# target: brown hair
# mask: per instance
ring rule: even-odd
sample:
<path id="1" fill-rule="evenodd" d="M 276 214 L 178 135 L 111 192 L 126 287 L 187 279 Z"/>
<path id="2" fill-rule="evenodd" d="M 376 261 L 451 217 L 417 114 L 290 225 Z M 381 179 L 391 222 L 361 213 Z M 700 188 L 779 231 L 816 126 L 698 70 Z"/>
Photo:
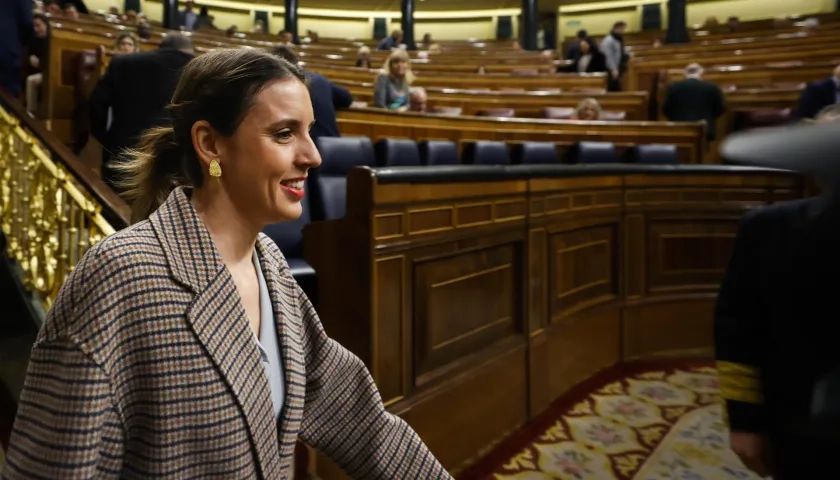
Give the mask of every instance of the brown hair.
<path id="1" fill-rule="evenodd" d="M 193 145 L 191 135 L 192 126 L 199 121 L 206 120 L 219 135 L 232 136 L 253 104 L 256 96 L 271 82 L 293 77 L 304 82 L 304 76 L 297 67 L 284 60 L 262 51 L 247 49 L 211 51 L 192 60 L 185 67 L 168 109 L 172 120 L 171 126 L 158 127 L 146 131 L 137 148 L 126 153 L 123 162 L 117 162 L 117 168 L 125 178 L 122 186 L 126 191 L 125 195 L 132 203 L 132 223 L 144 220 L 164 202 L 173 189 L 179 186 L 202 187 L 204 180 L 204 172 Z"/>

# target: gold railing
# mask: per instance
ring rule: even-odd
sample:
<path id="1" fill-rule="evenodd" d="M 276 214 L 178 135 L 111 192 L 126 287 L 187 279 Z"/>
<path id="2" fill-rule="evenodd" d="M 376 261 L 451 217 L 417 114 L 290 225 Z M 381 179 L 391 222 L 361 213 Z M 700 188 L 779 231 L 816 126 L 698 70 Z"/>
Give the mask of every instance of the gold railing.
<path id="1" fill-rule="evenodd" d="M 30 131 L 21 126 L 20 120 L 0 104 L 0 226 L 7 239 L 7 254 L 18 262 L 22 270 L 24 287 L 39 296 L 46 310 L 50 307 L 67 276 L 88 249 L 98 241 L 116 230 L 101 214 L 101 207 L 73 178 L 62 165 L 55 162 Z"/>

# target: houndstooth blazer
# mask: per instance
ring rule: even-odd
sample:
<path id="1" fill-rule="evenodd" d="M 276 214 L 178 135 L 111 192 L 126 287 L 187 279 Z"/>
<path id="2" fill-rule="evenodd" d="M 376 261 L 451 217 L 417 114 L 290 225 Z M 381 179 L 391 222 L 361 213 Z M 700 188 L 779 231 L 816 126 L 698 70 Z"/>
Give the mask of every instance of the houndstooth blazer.
<path id="1" fill-rule="evenodd" d="M 386 412 L 379 394 L 362 361 L 326 336 L 314 309 L 291 276 L 283 255 L 272 241 L 261 234 L 256 247 L 271 295 L 282 350 L 285 394 L 280 421 L 275 421 L 267 376 L 233 281 L 184 191 L 178 188 L 150 219 L 111 236 L 91 248 L 66 281 L 33 348 L 3 476 L 7 479 L 139 479 L 162 478 L 289 479 L 295 443 L 298 437 L 331 457 L 352 477 L 359 479 L 407 480 L 452 479 L 406 422 Z"/>

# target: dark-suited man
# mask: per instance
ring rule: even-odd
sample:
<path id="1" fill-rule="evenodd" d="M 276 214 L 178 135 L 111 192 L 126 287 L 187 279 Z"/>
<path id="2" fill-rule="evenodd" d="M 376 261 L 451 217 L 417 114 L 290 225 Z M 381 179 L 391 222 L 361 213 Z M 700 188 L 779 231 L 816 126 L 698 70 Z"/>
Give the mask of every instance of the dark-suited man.
<path id="1" fill-rule="evenodd" d="M 840 103 L 840 66 L 836 66 L 832 77 L 824 80 L 809 83 L 803 91 L 799 99 L 796 114 L 799 118 L 814 118 L 821 110 L 830 105 Z"/>
<path id="2" fill-rule="evenodd" d="M 735 246 L 719 292 L 715 314 L 715 348 L 721 395 L 724 399 L 730 430 L 730 446 L 747 466 L 762 476 L 773 475 L 774 480 L 835 478 L 836 455 L 840 448 L 840 423 L 838 393 L 840 322 L 837 318 L 837 273 L 840 269 L 840 193 L 834 152 L 840 147 L 836 124 L 764 129 L 727 138 L 722 152 L 727 160 L 778 168 L 800 169 L 824 186 L 824 195 L 755 209 L 744 215 L 735 242 Z M 819 122 L 832 122 L 828 115 Z"/>
<path id="3" fill-rule="evenodd" d="M 102 178 L 117 191 L 122 191 L 118 174 L 111 168 L 122 150 L 136 146 L 143 132 L 151 127 L 167 125 L 171 120 L 166 109 L 172 98 L 183 68 L 194 56 L 193 46 L 190 39 L 177 33 L 170 32 L 161 42 L 158 50 L 114 57 L 91 95 L 90 106 L 91 133 L 104 147 Z M 109 108 L 113 117 L 109 125 Z"/>
<path id="4" fill-rule="evenodd" d="M 321 74 L 305 71 L 309 91 L 315 119 L 315 123 L 310 131 L 310 135 L 314 141 L 321 137 L 336 137 L 340 136 L 336 118 L 336 109 L 348 108 L 353 103 L 353 98 L 349 91 L 334 84 Z M 279 46 L 272 50 L 273 54 L 288 61 L 297 66 L 298 60 L 297 54 L 287 46 Z"/>
<path id="5" fill-rule="evenodd" d="M 705 121 L 707 137 L 710 141 L 715 139 L 715 120 L 725 112 L 724 98 L 721 89 L 713 83 L 702 80 L 703 68 L 698 64 L 694 63 L 687 66 L 685 70 L 685 79 L 671 84 L 668 86 L 663 105 L 663 113 L 668 120 L 676 122 L 681 121 Z"/>
<path id="6" fill-rule="evenodd" d="M 32 3 L 28 0 L 4 0 L 0 5 L 0 87 L 14 96 L 19 95 L 22 82 L 22 45 L 28 45 L 33 36 L 33 20 Z"/>

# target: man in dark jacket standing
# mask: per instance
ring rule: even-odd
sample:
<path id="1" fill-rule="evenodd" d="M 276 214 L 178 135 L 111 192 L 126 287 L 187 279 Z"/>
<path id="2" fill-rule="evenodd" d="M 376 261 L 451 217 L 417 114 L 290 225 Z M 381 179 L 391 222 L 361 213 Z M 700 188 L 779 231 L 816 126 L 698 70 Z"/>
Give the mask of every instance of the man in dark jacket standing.
<path id="1" fill-rule="evenodd" d="M 21 70 L 23 64 L 22 59 L 22 45 L 28 45 L 33 35 L 33 22 L 32 3 L 28 0 L 4 0 L 0 5 L 0 87 L 15 97 L 19 95 L 22 81 Z"/>
<path id="2" fill-rule="evenodd" d="M 835 68 L 831 78 L 809 83 L 800 96 L 796 112 L 797 117 L 804 119 L 807 118 L 813 118 L 824 108 L 828 106 L 840 103 L 840 65 Z"/>
<path id="3" fill-rule="evenodd" d="M 670 84 L 668 87 L 663 105 L 663 113 L 668 120 L 676 122 L 683 121 L 705 121 L 707 127 L 706 134 L 709 141 L 715 140 L 715 120 L 725 112 L 725 105 L 721 89 L 713 83 L 702 80 L 703 69 L 699 64 L 693 63 L 686 67 L 685 72 L 686 79 Z"/>
<path id="4" fill-rule="evenodd" d="M 771 475 L 774 480 L 835 478 L 837 453 L 840 447 L 840 351 L 837 347 L 840 325 L 837 319 L 837 272 L 840 267 L 840 255 L 836 247 L 840 237 L 840 169 L 835 159 L 840 142 L 836 123 L 825 117 L 824 123 L 758 129 L 728 136 L 720 152 L 727 161 L 803 172 L 823 187 L 819 196 L 756 208 L 745 214 L 734 242 L 733 252 L 720 288 L 715 311 L 715 349 L 721 393 L 730 430 L 730 447 L 748 467 L 763 477 Z"/>
<path id="5" fill-rule="evenodd" d="M 102 172 L 103 179 L 117 191 L 121 191 L 118 175 L 110 166 L 124 149 L 136 147 L 144 131 L 152 127 L 168 125 L 171 120 L 166 109 L 171 100 L 178 83 L 183 67 L 195 56 L 191 39 L 171 31 L 161 42 L 158 50 L 113 57 L 106 72 L 97 85 L 90 98 L 90 112 L 91 132 L 104 148 Z M 113 116 L 109 125 L 109 108 Z"/>

